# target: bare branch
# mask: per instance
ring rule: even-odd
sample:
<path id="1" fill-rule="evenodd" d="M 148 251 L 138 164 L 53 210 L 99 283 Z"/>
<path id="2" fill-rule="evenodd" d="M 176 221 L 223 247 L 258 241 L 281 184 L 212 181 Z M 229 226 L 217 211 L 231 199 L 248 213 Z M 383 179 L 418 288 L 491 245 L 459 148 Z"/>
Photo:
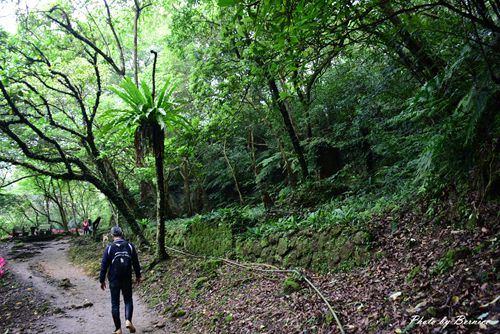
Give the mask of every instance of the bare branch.
<path id="1" fill-rule="evenodd" d="M 119 68 L 111 57 L 105 53 L 93 42 L 81 34 L 73 28 L 66 12 L 58 6 L 54 6 L 49 12 L 50 14 L 47 14 L 47 18 L 51 20 L 56 23 L 70 34 L 87 45 L 104 58 L 106 61 L 113 69 L 116 73 L 122 76 L 125 75 L 125 67 Z M 65 22 L 51 15 L 56 11 L 60 11 L 64 17 Z"/>
<path id="2" fill-rule="evenodd" d="M 106 6 L 107 18 L 107 22 L 110 27 L 111 30 L 115 39 L 115 41 L 119 50 L 120 56 L 121 64 L 123 71 L 123 76 L 125 73 L 125 62 L 123 48 L 114 27 L 111 17 L 110 9 L 108 4 L 106 0 L 104 0 L 105 8 Z"/>
<path id="3" fill-rule="evenodd" d="M 40 176 L 40 174 L 32 174 L 34 175 L 30 175 L 24 176 L 14 180 L 7 183 L 4 183 L 0 185 L 0 188 L 5 188 L 20 181 L 28 178 Z"/>

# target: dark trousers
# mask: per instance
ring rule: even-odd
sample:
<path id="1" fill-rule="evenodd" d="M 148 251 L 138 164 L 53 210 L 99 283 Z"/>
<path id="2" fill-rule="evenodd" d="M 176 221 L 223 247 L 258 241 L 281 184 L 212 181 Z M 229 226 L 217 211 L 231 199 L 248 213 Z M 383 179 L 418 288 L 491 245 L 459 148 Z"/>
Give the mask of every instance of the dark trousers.
<path id="1" fill-rule="evenodd" d="M 132 320 L 133 310 L 132 287 L 132 280 L 127 280 L 125 281 L 114 281 L 109 283 L 109 286 L 111 294 L 111 308 L 113 320 L 116 328 L 117 329 L 121 328 L 120 311 L 120 290 L 122 293 L 125 306 L 125 320 Z"/>

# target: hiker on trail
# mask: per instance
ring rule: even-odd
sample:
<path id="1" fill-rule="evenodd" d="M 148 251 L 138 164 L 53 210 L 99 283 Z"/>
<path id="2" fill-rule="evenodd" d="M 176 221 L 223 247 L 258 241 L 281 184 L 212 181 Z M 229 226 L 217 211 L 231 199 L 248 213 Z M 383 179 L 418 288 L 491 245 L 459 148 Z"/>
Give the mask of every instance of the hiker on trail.
<path id="1" fill-rule="evenodd" d="M 101 289 L 105 291 L 106 285 L 105 278 L 108 271 L 109 288 L 111 293 L 111 305 L 112 315 L 115 326 L 115 330 L 112 334 L 122 334 L 120 315 L 120 290 L 122 293 L 125 306 L 125 326 L 131 333 L 135 333 L 136 329 L 132 323 L 133 308 L 132 289 L 132 267 L 134 271 L 137 285 L 141 282 L 141 270 L 136 250 L 134 245 L 123 239 L 123 233 L 120 227 L 115 226 L 110 230 L 113 237 L 113 243 L 109 245 L 105 248 L 101 263 L 100 278 Z"/>
<path id="2" fill-rule="evenodd" d="M 88 220 L 86 219 L 85 218 L 82 224 L 83 228 L 83 231 L 84 235 L 89 234 L 90 232 L 89 228 L 90 224 Z"/>
<path id="3" fill-rule="evenodd" d="M 97 235 L 97 230 L 99 227 L 100 222 L 101 224 L 101 216 L 100 216 L 96 218 L 97 219 L 92 222 L 92 235 L 95 236 Z"/>
<path id="4" fill-rule="evenodd" d="M 92 234 L 95 236 L 97 232 L 99 224 L 100 224 L 101 218 L 99 215 L 96 220 L 92 222 Z"/>

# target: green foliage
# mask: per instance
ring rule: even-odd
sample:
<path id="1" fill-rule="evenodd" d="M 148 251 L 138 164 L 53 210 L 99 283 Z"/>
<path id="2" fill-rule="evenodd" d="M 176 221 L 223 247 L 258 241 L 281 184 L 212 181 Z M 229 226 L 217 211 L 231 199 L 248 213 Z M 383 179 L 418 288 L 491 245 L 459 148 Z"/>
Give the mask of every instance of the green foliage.
<path id="1" fill-rule="evenodd" d="M 471 254 L 471 250 L 465 247 L 461 247 L 454 249 L 450 249 L 439 259 L 436 262 L 431 269 L 431 273 L 435 275 L 439 275 L 444 273 L 452 269 L 457 261 L 465 258 Z"/>
<path id="2" fill-rule="evenodd" d="M 133 134 L 141 124 L 150 123 L 150 122 L 159 124 L 163 130 L 168 127 L 171 131 L 174 126 L 188 127 L 188 123 L 179 113 L 180 105 L 175 102 L 173 95 L 176 87 L 170 79 L 166 80 L 157 97 L 153 100 L 152 92 L 146 82 L 142 81 L 139 89 L 133 82 L 131 78 L 125 77 L 121 82 L 119 88 L 115 87 L 110 88 L 121 100 L 127 104 L 129 108 L 123 109 L 113 109 L 109 111 L 112 116 L 111 122 L 105 125 L 101 130 L 105 133 L 119 125 L 125 131 L 131 131 Z"/>
<path id="3" fill-rule="evenodd" d="M 212 277 L 216 275 L 216 270 L 222 266 L 222 264 L 223 264 L 221 260 L 211 259 L 199 263 L 199 271 L 205 275 L 209 277 Z"/>
<path id="4" fill-rule="evenodd" d="M 142 191 L 140 181 L 153 181 L 156 175 L 149 156 L 140 167 L 135 166 L 133 147 L 138 155 L 144 140 L 155 123 L 167 134 L 161 151 L 171 193 L 172 215 L 185 216 L 216 209 L 206 217 L 209 227 L 216 221 L 227 224 L 225 231 L 263 235 L 276 231 L 299 230 L 308 226 L 357 225 L 382 212 L 401 209 L 415 202 L 417 196 L 440 198 L 460 193 L 498 194 L 500 118 L 498 112 L 499 42 L 493 26 L 438 4 L 421 7 L 420 1 L 392 2 L 325 2 L 320 0 L 264 1 L 205 0 L 156 2 L 142 12 L 138 37 L 139 77 L 150 77 L 153 72 L 149 50 L 160 50 L 157 71 L 158 81 L 163 83 L 155 96 L 151 84 L 143 79 L 137 87 L 128 76 L 116 73 L 121 64 L 128 71 L 133 58 L 132 7 L 123 2 L 111 3 L 111 30 L 105 6 L 96 6 L 83 15 L 72 2 L 63 1 L 50 13 L 54 19 L 68 20 L 77 33 L 95 43 L 94 48 L 48 17 L 44 10 L 21 14 L 24 23 L 16 34 L 0 33 L 0 81 L 23 115 L 15 118 L 8 104 L 1 105 L 0 160 L 10 165 L 12 157 L 23 157 L 15 161 L 16 166 L 29 166 L 30 170 L 77 180 L 99 180 L 131 191 L 119 195 L 136 200 Z M 40 207 L 39 189 L 23 184 L 34 196 L 27 198 L 14 210 L 0 216 L 2 226 L 11 226 L 25 210 L 32 220 L 40 219 L 28 206 L 30 200 Z M 302 148 L 311 177 L 302 181 L 298 145 Z M 339 157 L 320 156 L 318 148 L 323 145 L 339 148 Z M 334 176 L 320 179 L 322 167 L 343 166 Z M 261 204 L 263 195 L 269 195 L 274 205 L 268 218 Z M 239 202 L 236 183 L 248 208 L 219 210 Z M 475 221 L 474 213 L 458 207 L 457 211 Z M 201 234 L 208 228 L 193 219 Z M 51 218 L 61 215 L 51 208 Z M 292 144 L 294 130 L 299 142 Z"/>
<path id="5" fill-rule="evenodd" d="M 480 63 L 474 49 L 466 45 L 455 62 L 451 64 L 439 75 L 425 84 L 410 101 L 405 111 L 392 120 L 397 124 L 408 123 L 418 125 L 422 129 L 419 141 L 426 143 L 417 159 L 411 161 L 410 165 L 416 165 L 416 179 L 420 184 L 422 192 L 440 194 L 452 184 L 467 184 L 470 172 L 478 162 L 484 159 L 489 160 L 494 157 L 483 154 L 492 154 L 483 150 L 500 132 L 493 109 L 494 110 L 499 91 L 497 85 L 493 84 L 484 65 Z M 473 79 L 467 76 L 465 68 L 473 68 L 482 74 Z"/>
<path id="6" fill-rule="evenodd" d="M 167 234 L 167 243 L 184 247 L 188 250 L 197 254 L 211 256 L 224 256 L 231 252 L 233 245 L 233 236 L 242 232 L 255 224 L 255 219 L 260 216 L 260 210 L 248 208 L 239 209 L 237 208 L 227 208 L 218 210 L 206 215 L 200 216 L 200 215 L 187 219 L 179 220 L 169 223 Z"/>
<path id="7" fill-rule="evenodd" d="M 201 220 L 194 220 L 189 226 L 189 236 L 186 241 L 186 248 L 190 251 L 200 255 L 223 256 L 231 250 L 232 244 L 232 235 L 230 227 L 226 224 L 220 223 L 214 226 L 206 223 Z"/>
<path id="8" fill-rule="evenodd" d="M 292 277 L 287 277 L 283 282 L 283 290 L 285 294 L 290 294 L 301 290 L 301 288 L 300 284 L 296 278 Z"/>
<path id="9" fill-rule="evenodd" d="M 413 280 L 422 270 L 421 266 L 418 265 L 413 268 L 411 272 L 410 271 L 406 277 L 406 281 L 409 282 L 413 281 Z"/>
<path id="10" fill-rule="evenodd" d="M 209 278 L 204 276 L 203 276 L 196 279 L 193 284 L 193 289 L 198 290 L 202 288 L 209 280 Z"/>
<path id="11" fill-rule="evenodd" d="M 319 229 L 332 226 L 364 226 L 373 217 L 391 211 L 398 211 L 408 205 L 407 203 L 413 194 L 411 193 L 395 193 L 388 197 L 385 193 L 364 193 L 360 192 L 340 199 L 334 199 L 315 208 L 286 214 L 285 212 L 282 217 L 264 217 L 259 221 L 263 222 L 251 228 L 245 233 L 250 237 L 258 237 L 284 231 L 298 231 L 311 227 L 315 229 Z"/>

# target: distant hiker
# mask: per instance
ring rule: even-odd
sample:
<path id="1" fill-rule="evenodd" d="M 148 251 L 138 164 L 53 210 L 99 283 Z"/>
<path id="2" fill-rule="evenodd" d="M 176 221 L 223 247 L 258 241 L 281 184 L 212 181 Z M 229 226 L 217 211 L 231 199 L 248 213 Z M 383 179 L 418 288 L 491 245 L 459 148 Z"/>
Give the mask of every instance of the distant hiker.
<path id="1" fill-rule="evenodd" d="M 88 220 L 86 219 L 85 218 L 82 224 L 83 228 L 83 234 L 85 235 L 90 233 L 90 224 Z"/>
<path id="2" fill-rule="evenodd" d="M 97 232 L 97 230 L 101 220 L 101 218 L 102 217 L 98 216 L 95 221 L 92 222 L 92 227 L 93 235 L 95 236 Z"/>
<path id="3" fill-rule="evenodd" d="M 123 233 L 120 227 L 115 226 L 110 230 L 113 237 L 113 243 L 105 248 L 101 262 L 100 279 L 101 289 L 105 290 L 106 286 L 105 279 L 107 271 L 108 273 L 109 288 L 111 293 L 111 305 L 112 315 L 115 326 L 115 330 L 112 334 L 122 334 L 120 315 L 120 290 L 122 293 L 125 306 L 125 326 L 131 333 L 135 333 L 136 329 L 132 323 L 133 308 L 132 289 L 132 267 L 134 271 L 137 285 L 141 282 L 141 270 L 135 246 L 131 243 L 123 239 Z"/>

